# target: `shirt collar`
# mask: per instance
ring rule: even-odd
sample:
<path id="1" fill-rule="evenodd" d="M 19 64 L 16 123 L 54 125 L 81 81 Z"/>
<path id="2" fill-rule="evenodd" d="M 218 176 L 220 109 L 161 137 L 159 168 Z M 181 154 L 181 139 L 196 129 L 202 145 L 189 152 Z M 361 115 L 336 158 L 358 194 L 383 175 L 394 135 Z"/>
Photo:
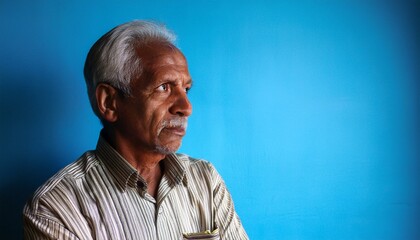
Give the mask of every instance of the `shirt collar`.
<path id="1" fill-rule="evenodd" d="M 186 174 L 186 167 L 183 160 L 182 161 L 181 157 L 176 154 L 168 154 L 164 160 L 164 173 L 173 184 L 179 184 L 182 182 L 187 185 L 186 179 L 187 181 Z"/>
<path id="2" fill-rule="evenodd" d="M 129 187 L 136 188 L 139 181 L 145 183 L 145 182 L 134 167 L 129 164 L 102 136 L 100 136 L 97 143 L 96 152 L 98 157 L 104 164 L 112 176 L 114 177 L 116 185 L 124 192 L 128 186 Z M 179 156 L 176 154 L 168 154 L 164 160 L 162 160 L 164 165 L 164 175 L 166 175 L 169 181 L 174 185 L 182 183 L 187 184 L 186 173 L 186 167 L 184 166 L 184 162 L 181 155 Z"/>
<path id="3" fill-rule="evenodd" d="M 127 187 L 136 187 L 139 177 L 137 170 L 128 163 L 102 136 L 100 136 L 97 143 L 96 152 L 98 157 L 103 163 L 112 176 L 114 177 L 116 185 L 121 189 L 119 190 L 125 191 Z"/>

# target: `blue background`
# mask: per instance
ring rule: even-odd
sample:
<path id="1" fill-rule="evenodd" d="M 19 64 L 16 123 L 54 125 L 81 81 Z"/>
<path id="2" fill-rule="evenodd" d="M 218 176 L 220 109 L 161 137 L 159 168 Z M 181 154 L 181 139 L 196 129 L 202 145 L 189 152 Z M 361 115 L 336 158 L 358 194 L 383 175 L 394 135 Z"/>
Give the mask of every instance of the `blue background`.
<path id="1" fill-rule="evenodd" d="M 38 186 L 59 169 L 73 161 L 85 151 L 95 147 L 100 127 L 89 106 L 82 71 L 86 54 L 93 43 L 104 33 L 118 24 L 134 19 L 153 19 L 164 23 L 178 34 L 178 45 L 187 57 L 195 84 L 190 94 L 194 109 L 181 152 L 212 161 L 224 178 L 234 198 L 236 208 L 251 239 L 420 239 L 420 82 L 420 24 L 420 6 L 418 1 L 199 1 L 188 0 L 168 1 L 28 1 L 0 1 L 0 134 L 1 239 L 22 239 L 21 211 L 26 200 Z"/>

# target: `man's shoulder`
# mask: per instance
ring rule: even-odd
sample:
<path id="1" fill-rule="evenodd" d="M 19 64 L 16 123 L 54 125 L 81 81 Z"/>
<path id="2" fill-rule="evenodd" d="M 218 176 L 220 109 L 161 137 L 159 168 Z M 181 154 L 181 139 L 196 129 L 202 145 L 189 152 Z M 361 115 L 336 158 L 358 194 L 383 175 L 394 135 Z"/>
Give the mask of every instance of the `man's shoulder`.
<path id="1" fill-rule="evenodd" d="M 199 158 L 195 158 L 183 153 L 176 153 L 177 158 L 184 164 L 184 166 L 190 167 L 203 168 L 213 168 L 213 165 L 208 161 L 204 159 Z"/>
<path id="2" fill-rule="evenodd" d="M 176 153 L 177 156 L 184 166 L 188 174 L 198 176 L 202 178 L 212 178 L 218 175 L 217 171 L 212 163 L 204 159 L 200 158 L 195 158 L 183 153 Z"/>
<path id="3" fill-rule="evenodd" d="M 70 195 L 78 180 L 83 180 L 92 168 L 93 167 L 97 166 L 99 162 L 94 151 L 87 151 L 80 157 L 75 161 L 66 166 L 59 171 L 51 177 L 36 190 L 34 194 L 28 202 L 25 208 L 25 212 L 29 210 L 33 212 L 36 212 L 40 201 L 46 200 L 61 191 L 68 196 Z"/>

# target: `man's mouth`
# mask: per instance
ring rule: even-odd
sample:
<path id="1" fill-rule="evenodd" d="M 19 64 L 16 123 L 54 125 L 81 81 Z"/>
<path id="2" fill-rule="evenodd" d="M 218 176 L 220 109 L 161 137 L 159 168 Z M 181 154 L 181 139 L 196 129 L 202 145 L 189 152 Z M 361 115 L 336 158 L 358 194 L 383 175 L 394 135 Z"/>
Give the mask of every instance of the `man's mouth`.
<path id="1" fill-rule="evenodd" d="M 183 127 L 166 127 L 162 129 L 164 130 L 171 133 L 172 134 L 177 135 L 182 137 L 183 136 L 186 134 L 186 129 Z"/>

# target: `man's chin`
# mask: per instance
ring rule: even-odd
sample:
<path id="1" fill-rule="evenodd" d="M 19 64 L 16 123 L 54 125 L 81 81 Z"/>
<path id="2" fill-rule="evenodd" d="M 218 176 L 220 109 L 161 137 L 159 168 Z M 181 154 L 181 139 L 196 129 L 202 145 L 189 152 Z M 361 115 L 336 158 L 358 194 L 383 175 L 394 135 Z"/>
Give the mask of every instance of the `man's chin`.
<path id="1" fill-rule="evenodd" d="M 176 152 L 179 148 L 181 144 L 176 145 L 178 146 L 168 146 L 160 145 L 156 145 L 155 151 L 158 153 L 166 155 L 176 153 Z"/>

